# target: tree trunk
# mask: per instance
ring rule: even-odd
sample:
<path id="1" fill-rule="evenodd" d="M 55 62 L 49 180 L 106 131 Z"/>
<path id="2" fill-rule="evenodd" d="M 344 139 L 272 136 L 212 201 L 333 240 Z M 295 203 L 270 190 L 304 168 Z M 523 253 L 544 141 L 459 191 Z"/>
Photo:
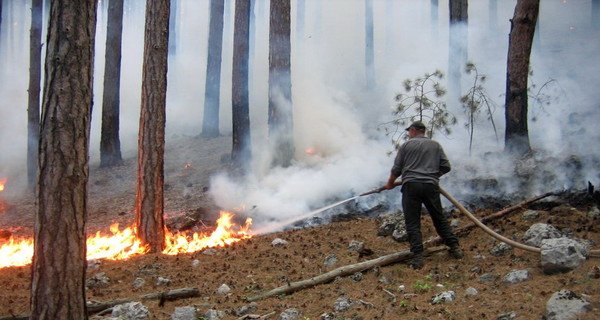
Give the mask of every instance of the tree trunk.
<path id="1" fill-rule="evenodd" d="M 170 6 L 169 23 L 169 28 L 168 55 L 175 55 L 177 52 L 177 17 L 179 0 L 171 0 Z"/>
<path id="2" fill-rule="evenodd" d="M 205 89 L 204 112 L 203 119 L 202 136 L 207 137 L 215 137 L 219 136 L 219 119 L 220 97 L 221 68 L 222 62 L 222 48 L 223 28 L 224 6 L 224 0 L 210 0 L 210 17 L 208 47 L 208 52 Z"/>
<path id="3" fill-rule="evenodd" d="M 294 155 L 293 132 L 293 121 L 291 83 L 291 67 L 290 16 L 290 0 L 270 1 L 269 58 L 269 114 L 268 118 L 269 128 L 269 137 L 273 144 L 273 165 L 280 166 L 286 167 L 290 165 Z"/>
<path id="4" fill-rule="evenodd" d="M 39 176 L 37 197 L 38 207 L 34 225 L 34 249 L 31 288 L 31 319 L 87 319 L 85 295 L 86 241 L 85 227 L 86 219 L 90 120 L 92 104 L 94 42 L 96 19 L 96 0 L 52 0 L 48 31 L 44 89 L 41 123 L 39 157 Z"/>
<path id="5" fill-rule="evenodd" d="M 522 155 L 530 150 L 530 144 L 528 134 L 527 114 L 528 112 L 528 81 L 530 56 L 539 9 L 539 0 L 518 0 L 511 23 L 511 29 L 509 37 L 509 43 L 507 65 L 506 100 L 505 104 L 506 108 L 505 113 L 506 124 L 505 135 L 505 151 L 511 153 L 518 155 Z"/>
<path id="6" fill-rule="evenodd" d="M 430 13 L 433 37 L 437 44 L 439 29 L 439 0 L 431 0 L 430 7 Z"/>
<path id="7" fill-rule="evenodd" d="M 592 1 L 591 7 L 592 5 L 591 13 L 592 11 L 591 20 L 592 30 L 596 30 L 600 28 L 600 0 L 592 0 Z"/>
<path id="8" fill-rule="evenodd" d="M 166 100 L 169 27 L 170 0 L 148 0 L 146 4 L 146 18 L 143 65 L 141 107 L 138 144 L 138 162 L 136 208 L 136 217 L 137 235 L 145 246 L 146 244 L 150 252 L 161 252 L 165 246 L 165 229 L 163 213 L 164 209 L 164 157 Z"/>
<path id="9" fill-rule="evenodd" d="M 27 159 L 28 187 L 34 188 L 37 177 L 38 154 L 40 121 L 40 98 L 41 76 L 41 42 L 43 5 L 42 0 L 32 0 L 30 38 L 30 55 L 29 76 L 28 99 L 28 132 L 27 155 Z"/>
<path id="10" fill-rule="evenodd" d="M 249 53 L 249 29 L 250 7 L 250 0 L 236 0 L 235 7 L 234 41 L 233 56 L 232 79 L 232 126 L 233 130 L 232 153 L 232 159 L 234 163 L 241 167 L 245 167 L 249 163 L 251 154 L 250 147 L 250 131 L 249 108 L 248 75 Z"/>
<path id="11" fill-rule="evenodd" d="M 449 53 L 448 76 L 448 93 L 451 106 L 452 105 L 459 102 L 462 88 L 461 83 L 461 72 L 467 62 L 468 50 L 468 0 L 449 0 L 450 27 L 449 34 Z"/>
<path id="12" fill-rule="evenodd" d="M 365 0 L 365 61 L 366 83 L 366 88 L 372 89 L 375 85 L 374 53 L 374 33 L 373 10 L 373 0 Z"/>
<path id="13" fill-rule="evenodd" d="M 123 18 L 123 4 L 124 0 L 109 0 L 105 61 L 102 114 L 102 122 L 100 148 L 100 166 L 105 167 L 114 166 L 122 163 L 119 133 L 120 87 L 121 59 L 122 34 Z"/>

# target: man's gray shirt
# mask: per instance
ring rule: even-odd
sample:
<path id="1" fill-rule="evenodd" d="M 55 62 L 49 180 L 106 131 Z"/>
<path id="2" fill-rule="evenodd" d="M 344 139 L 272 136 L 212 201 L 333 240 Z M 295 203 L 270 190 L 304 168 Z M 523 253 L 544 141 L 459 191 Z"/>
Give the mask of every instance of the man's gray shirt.
<path id="1" fill-rule="evenodd" d="M 444 152 L 443 148 L 439 143 L 424 136 L 415 136 L 401 145 L 396 156 L 391 172 L 394 176 L 402 177 L 402 182 L 417 182 L 439 184 L 439 178 L 440 174 L 444 174 L 450 171 L 450 163 Z"/>

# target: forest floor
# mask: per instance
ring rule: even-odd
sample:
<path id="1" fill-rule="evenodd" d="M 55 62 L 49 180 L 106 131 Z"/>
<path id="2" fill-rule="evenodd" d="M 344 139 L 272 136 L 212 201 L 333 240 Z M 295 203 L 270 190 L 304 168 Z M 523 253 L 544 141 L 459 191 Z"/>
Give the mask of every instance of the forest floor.
<path id="1" fill-rule="evenodd" d="M 554 292 L 565 289 L 585 297 L 593 308 L 579 319 L 600 319 L 600 259 L 588 259 L 578 269 L 564 274 L 546 275 L 541 271 L 539 255 L 515 249 L 508 255 L 494 256 L 489 251 L 498 243 L 478 228 L 459 239 L 466 256 L 460 260 L 450 259 L 446 250 L 427 256 L 423 270 L 411 270 L 404 261 L 365 271 L 360 275 L 346 276 L 292 293 L 265 298 L 250 304 L 246 298 L 289 283 L 308 279 L 339 267 L 375 258 L 408 249 L 407 243 L 396 242 L 390 237 L 378 236 L 378 219 L 357 218 L 349 221 L 335 222 L 320 226 L 255 236 L 226 247 L 173 256 L 158 254 L 148 254 L 121 261 L 104 260 L 88 270 L 87 278 L 104 272 L 111 282 L 105 287 L 88 288 L 87 300 L 100 302 L 181 288 L 198 288 L 200 296 L 171 301 L 139 300 L 149 309 L 152 319 L 168 319 L 177 306 L 195 306 L 200 312 L 200 320 L 208 309 L 223 311 L 225 320 L 242 318 L 241 307 L 248 307 L 252 314 L 261 315 L 274 314 L 268 319 L 279 319 L 280 313 L 289 308 L 297 308 L 303 315 L 298 319 L 321 319 L 321 314 L 330 313 L 332 319 L 544 319 L 546 303 Z M 227 156 L 230 151 L 230 137 L 208 138 L 180 137 L 167 144 L 165 164 L 165 211 L 168 225 L 171 216 L 201 212 L 203 227 L 213 227 L 219 210 L 207 194 L 210 176 L 227 168 Z M 88 229 L 90 233 L 100 230 L 105 232 L 115 221 L 124 226 L 132 225 L 134 218 L 136 171 L 136 158 L 127 158 L 122 166 L 108 169 L 92 164 L 90 168 Z M 532 223 L 539 222 L 549 223 L 561 230 L 571 229 L 572 236 L 593 241 L 597 250 L 600 243 L 600 225 L 588 216 L 590 205 L 565 204 L 548 210 L 538 209 L 539 215 L 535 220 L 522 219 L 525 207 L 487 225 L 506 236 L 519 240 Z M 0 317 L 28 313 L 30 298 L 30 266 L 0 268 Z M 15 236 L 31 236 L 36 202 L 32 193 L 11 193 L 9 184 L 1 196 L 6 208 L 0 215 L 0 229 Z M 529 269 L 531 279 L 507 286 L 502 281 L 507 272 Z M 438 293 L 450 290 L 456 292 L 456 301 L 432 305 L 431 298 Z M 436 236 L 429 217 L 424 215 L 422 228 L 425 239 Z M 334 304 L 341 296 L 355 303 L 346 311 L 334 311 Z M 363 242 L 370 254 L 365 256 L 348 248 L 352 241 Z M 481 283 L 481 274 L 493 274 L 499 277 L 489 283 Z M 327 256 L 335 255 L 339 261 L 330 267 L 324 264 Z M 146 284 L 136 289 L 133 285 L 135 278 L 144 278 Z M 492 210 L 483 208 L 474 213 L 480 217 L 490 214 Z M 224 283 L 232 290 L 226 294 L 216 292 Z M 283 246 L 271 245 L 277 237 L 288 242 Z M 477 295 L 466 295 L 466 288 L 476 288 Z M 168 284 L 157 285 L 158 277 L 169 279 Z M 467 224 L 466 216 L 456 215 L 461 224 Z"/>

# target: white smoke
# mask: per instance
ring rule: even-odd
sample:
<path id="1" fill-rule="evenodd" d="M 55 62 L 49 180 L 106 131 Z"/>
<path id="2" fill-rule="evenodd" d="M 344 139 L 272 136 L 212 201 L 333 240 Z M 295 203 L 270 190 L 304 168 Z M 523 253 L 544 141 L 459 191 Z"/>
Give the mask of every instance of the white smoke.
<path id="1" fill-rule="evenodd" d="M 256 31 L 251 54 L 250 77 L 250 108 L 253 162 L 251 173 L 241 181 L 221 174 L 212 178 L 211 193 L 218 204 L 227 209 L 245 205 L 258 221 L 280 221 L 328 204 L 332 201 L 366 191 L 385 182 L 393 159 L 386 154 L 394 149 L 386 135 L 377 127 L 393 119 L 391 109 L 396 95 L 402 91 L 402 82 L 439 69 L 448 73 L 448 0 L 439 1 L 437 24 L 431 24 L 431 1 L 417 0 L 395 1 L 374 0 L 375 83 L 367 86 L 364 64 L 364 0 L 306 0 L 303 33 L 298 35 L 296 2 L 292 1 L 292 86 L 296 160 L 290 168 L 271 168 L 267 130 L 268 78 L 268 1 L 257 1 L 255 7 Z M 574 153 L 581 159 L 584 173 L 579 182 L 599 179 L 593 159 L 598 157 L 597 147 L 600 92 L 596 88 L 600 74 L 600 33 L 591 26 L 591 0 L 565 1 L 542 1 L 539 25 L 531 61 L 534 74 L 531 79 L 538 87 L 553 79 L 545 92 L 552 96 L 551 103 L 542 107 L 530 104 L 530 138 L 533 147 L 545 150 L 558 159 Z M 469 156 L 465 116 L 456 102 L 448 102 L 459 121 L 451 135 L 434 137 L 442 143 L 453 165 L 453 172 L 441 180 L 451 193 L 468 194 L 474 191 L 463 181 L 475 178 L 503 178 L 499 185 L 507 192 L 517 191 L 520 186 L 509 181 L 514 168 L 500 156 L 504 143 L 504 93 L 506 89 L 506 57 L 510 24 L 516 0 L 498 1 L 496 20 L 489 15 L 489 1 L 470 1 L 469 6 L 469 60 L 475 63 L 480 73 L 487 75 L 486 90 L 499 107 L 494 112 L 499 142 L 483 114 L 476 125 L 473 155 Z M 28 63 L 29 4 L 13 1 L 4 1 L 0 40 L 0 178 L 14 172 L 24 172 Z M 181 0 L 177 8 L 177 54 L 170 60 L 167 114 L 167 140 L 178 134 L 195 135 L 201 132 L 208 23 L 208 1 Z M 143 47 L 144 6 L 142 1 L 125 0 L 125 8 L 121 94 L 121 138 L 124 157 L 133 157 L 136 153 L 141 84 L 141 66 Z M 221 133 L 231 133 L 231 67 L 234 1 L 226 1 L 221 89 Z M 98 154 L 106 14 L 99 11 L 96 50 L 94 115 L 92 120 L 91 163 L 98 163 Z M 572 175 L 566 172 L 556 174 L 553 183 L 565 187 L 571 185 Z M 470 82 L 471 77 L 463 75 L 463 95 Z"/>

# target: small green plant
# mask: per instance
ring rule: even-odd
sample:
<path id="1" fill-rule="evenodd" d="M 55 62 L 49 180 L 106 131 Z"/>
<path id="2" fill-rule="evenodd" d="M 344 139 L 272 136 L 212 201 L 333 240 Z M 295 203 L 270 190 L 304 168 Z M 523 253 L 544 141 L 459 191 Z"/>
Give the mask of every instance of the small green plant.
<path id="1" fill-rule="evenodd" d="M 398 147 L 401 139 L 404 135 L 404 127 L 411 122 L 416 120 L 424 122 L 428 128 L 427 136 L 432 137 L 436 131 L 440 130 L 445 134 L 449 134 L 451 125 L 456 123 L 456 119 L 451 113 L 447 111 L 447 106 L 445 102 L 442 98 L 446 93 L 446 89 L 441 85 L 440 81 L 445 77 L 441 71 L 437 70 L 432 73 L 425 73 L 424 75 L 413 80 L 407 78 L 403 83 L 405 93 L 398 94 L 395 98 L 396 104 L 394 110 L 395 119 L 390 122 L 383 124 L 387 134 L 392 136 L 392 142 Z"/>
<path id="2" fill-rule="evenodd" d="M 399 306 L 405 308 L 409 306 L 409 302 L 406 300 L 402 300 L 401 302 L 400 300 Z"/>
<path id="3" fill-rule="evenodd" d="M 434 285 L 430 282 L 421 280 L 417 280 L 413 286 L 413 290 L 414 289 L 418 292 L 425 292 L 432 288 L 433 286 Z"/>
<path id="4" fill-rule="evenodd" d="M 473 83 L 468 92 L 461 99 L 462 106 L 464 111 L 467 115 L 468 120 L 465 125 L 467 127 L 469 134 L 469 154 L 471 154 L 473 144 L 475 124 L 478 117 L 483 108 L 486 113 L 487 119 L 491 124 L 496 138 L 496 142 L 498 142 L 498 136 L 496 126 L 493 119 L 493 115 L 496 105 L 483 86 L 486 79 L 486 75 L 479 74 L 478 70 L 473 62 L 468 62 L 465 67 L 465 73 L 474 75 Z"/>

